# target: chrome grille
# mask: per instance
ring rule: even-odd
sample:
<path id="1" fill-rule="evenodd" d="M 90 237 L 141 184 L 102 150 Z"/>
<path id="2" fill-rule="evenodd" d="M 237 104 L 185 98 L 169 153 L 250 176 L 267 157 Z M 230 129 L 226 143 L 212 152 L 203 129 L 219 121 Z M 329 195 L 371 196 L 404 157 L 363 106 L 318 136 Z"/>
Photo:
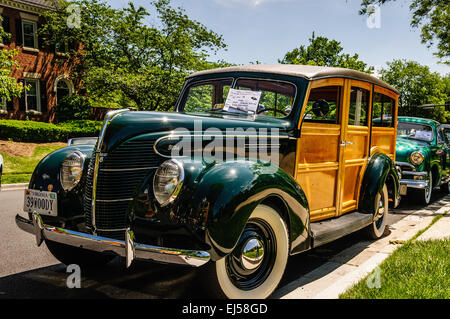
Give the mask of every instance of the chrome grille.
<path id="1" fill-rule="evenodd" d="M 127 219 L 127 210 L 137 188 L 144 180 L 152 170 L 156 169 L 164 159 L 156 155 L 153 148 L 154 141 L 144 140 L 139 141 L 129 141 L 120 145 L 114 150 L 105 156 L 99 164 L 97 183 L 95 210 L 95 226 L 98 235 L 120 239 L 124 233 L 123 229 L 127 228 L 128 224 Z M 89 164 L 86 180 L 86 185 L 84 199 L 84 207 L 86 219 L 86 226 L 93 231 L 92 214 L 92 193 L 95 159 L 94 155 Z"/>

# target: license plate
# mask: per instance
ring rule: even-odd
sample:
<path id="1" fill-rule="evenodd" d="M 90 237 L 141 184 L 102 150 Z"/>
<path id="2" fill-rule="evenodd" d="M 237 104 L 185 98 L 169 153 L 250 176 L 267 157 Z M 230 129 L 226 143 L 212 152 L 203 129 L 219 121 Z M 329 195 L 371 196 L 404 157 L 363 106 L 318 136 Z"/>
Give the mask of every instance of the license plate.
<path id="1" fill-rule="evenodd" d="M 57 193 L 40 191 L 36 190 L 25 190 L 24 205 L 24 211 L 29 212 L 37 212 L 38 214 L 52 216 L 57 216 Z"/>

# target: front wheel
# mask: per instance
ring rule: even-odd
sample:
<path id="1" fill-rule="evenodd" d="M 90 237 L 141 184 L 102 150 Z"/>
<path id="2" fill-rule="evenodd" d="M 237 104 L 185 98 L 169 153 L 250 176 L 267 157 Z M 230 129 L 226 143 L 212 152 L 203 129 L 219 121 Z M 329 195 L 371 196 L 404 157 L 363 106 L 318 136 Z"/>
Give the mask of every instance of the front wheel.
<path id="1" fill-rule="evenodd" d="M 419 204 L 426 205 L 430 204 L 433 187 L 433 180 L 432 176 L 433 176 L 430 172 L 428 181 L 429 179 L 428 187 L 427 187 L 423 189 L 419 190 L 420 196 L 417 198 L 419 202 Z"/>
<path id="2" fill-rule="evenodd" d="M 374 203 L 375 207 L 374 221 L 366 228 L 368 236 L 373 239 L 378 239 L 382 237 L 385 231 L 387 225 L 388 207 L 389 207 L 387 186 L 385 184 L 380 192 L 376 195 Z"/>
<path id="3" fill-rule="evenodd" d="M 289 255 L 289 236 L 285 222 L 277 211 L 267 205 L 258 205 L 251 215 L 235 248 L 229 255 L 215 262 L 211 262 L 206 266 L 207 276 L 205 283 L 208 289 L 213 292 L 216 297 L 235 299 L 261 299 L 269 297 L 277 287 L 284 273 Z"/>

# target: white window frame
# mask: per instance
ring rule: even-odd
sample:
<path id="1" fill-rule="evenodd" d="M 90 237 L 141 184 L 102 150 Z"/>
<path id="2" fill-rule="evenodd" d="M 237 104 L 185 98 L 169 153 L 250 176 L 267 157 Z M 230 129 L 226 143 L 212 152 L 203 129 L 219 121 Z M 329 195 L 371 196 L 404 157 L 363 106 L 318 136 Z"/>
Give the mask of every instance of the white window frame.
<path id="1" fill-rule="evenodd" d="M 40 87 L 40 83 L 39 79 L 35 79 L 25 78 L 24 80 L 24 84 L 26 85 L 31 82 L 37 83 L 36 84 L 36 104 L 37 108 L 36 110 L 32 109 L 29 110 L 28 107 L 28 90 L 25 90 L 25 108 L 26 112 L 37 113 L 41 113 L 41 100 Z"/>
<path id="2" fill-rule="evenodd" d="M 22 39 L 23 47 L 26 48 L 34 49 L 38 49 L 38 43 L 37 26 L 37 22 L 24 19 L 22 19 Z M 34 44 L 34 46 L 32 47 L 26 46 L 25 43 L 25 39 L 24 24 L 27 23 L 33 25 Z"/>
<path id="3" fill-rule="evenodd" d="M 0 102 L 0 114 L 3 113 L 7 113 L 7 105 L 6 98 L 2 98 Z"/>

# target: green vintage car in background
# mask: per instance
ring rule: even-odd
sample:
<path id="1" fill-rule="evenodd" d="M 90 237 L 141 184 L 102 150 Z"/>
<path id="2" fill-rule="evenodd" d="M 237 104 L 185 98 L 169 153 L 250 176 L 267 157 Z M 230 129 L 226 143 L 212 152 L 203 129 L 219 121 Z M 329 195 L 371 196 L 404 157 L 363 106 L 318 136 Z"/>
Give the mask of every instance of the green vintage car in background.
<path id="1" fill-rule="evenodd" d="M 401 177 L 401 184 L 407 186 L 409 192 L 413 193 L 415 199 L 421 203 L 426 205 L 430 202 L 433 189 L 438 186 L 446 193 L 450 192 L 449 178 L 450 158 L 447 142 L 443 132 L 443 128 L 439 122 L 429 119 L 410 117 L 398 117 L 396 152 L 396 165 Z"/>

